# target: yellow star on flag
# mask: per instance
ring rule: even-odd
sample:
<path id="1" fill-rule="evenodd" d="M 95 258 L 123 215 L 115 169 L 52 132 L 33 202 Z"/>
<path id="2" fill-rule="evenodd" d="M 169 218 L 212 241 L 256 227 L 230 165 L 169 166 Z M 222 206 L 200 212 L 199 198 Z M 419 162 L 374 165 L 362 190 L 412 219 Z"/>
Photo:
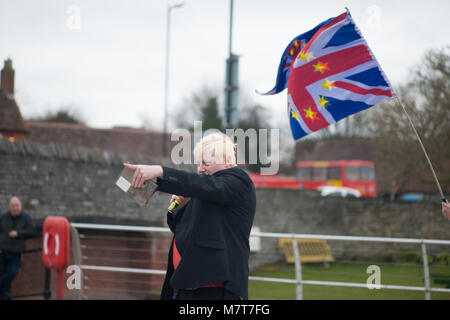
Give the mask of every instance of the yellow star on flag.
<path id="1" fill-rule="evenodd" d="M 294 43 L 295 48 L 298 48 L 299 46 L 298 40 L 297 39 Z M 293 56 L 295 52 L 293 47 L 290 51 L 290 55 Z"/>
<path id="2" fill-rule="evenodd" d="M 303 50 L 300 52 L 300 56 L 299 54 L 298 59 L 303 61 L 307 62 L 315 58 L 312 54 L 311 52 L 306 52 L 306 54 Z"/>
<path id="3" fill-rule="evenodd" d="M 299 114 L 297 114 L 292 108 L 291 112 L 291 116 L 297 120 L 298 121 Z"/>
<path id="4" fill-rule="evenodd" d="M 326 105 L 329 101 L 324 98 L 324 96 L 319 96 L 318 101 L 320 106 L 324 107 L 325 109 L 326 107 Z"/>
<path id="5" fill-rule="evenodd" d="M 317 112 L 312 111 L 310 106 L 309 108 L 308 106 L 308 109 L 304 109 L 305 113 L 305 117 L 308 118 L 310 118 L 313 123 L 317 118 L 318 120 L 317 116 Z"/>
<path id="6" fill-rule="evenodd" d="M 313 65 L 314 69 L 314 72 L 318 72 L 323 73 L 328 70 L 330 70 L 330 68 L 328 66 L 328 62 L 324 63 L 323 64 L 320 60 L 316 65 Z"/>
<path id="7" fill-rule="evenodd" d="M 322 89 L 328 89 L 326 90 L 331 91 L 331 88 L 336 86 L 334 84 L 335 81 L 330 81 L 327 79 L 326 79 L 322 82 L 321 83 L 322 85 Z"/>

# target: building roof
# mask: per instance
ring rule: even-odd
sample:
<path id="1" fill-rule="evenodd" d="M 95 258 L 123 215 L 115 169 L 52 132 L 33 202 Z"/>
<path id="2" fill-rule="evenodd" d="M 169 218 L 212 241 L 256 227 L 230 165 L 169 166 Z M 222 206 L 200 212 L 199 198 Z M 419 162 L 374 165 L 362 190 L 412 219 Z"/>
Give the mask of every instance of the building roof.
<path id="1" fill-rule="evenodd" d="M 163 133 L 161 132 L 132 128 L 119 128 L 105 129 L 91 128 L 85 125 L 80 124 L 28 121 L 27 124 L 30 131 L 29 140 L 44 143 L 56 143 L 67 144 L 110 151 L 118 153 L 148 155 L 146 156 L 158 157 L 162 157 L 162 145 Z M 177 142 L 170 141 L 170 135 L 166 135 L 168 155 L 171 149 Z"/>
<path id="2" fill-rule="evenodd" d="M 375 150 L 374 145 L 370 140 L 361 138 L 351 138 L 349 139 L 340 139 L 312 141 L 305 141 L 302 143 L 297 143 L 295 149 L 295 157 L 296 161 L 322 161 L 345 160 L 353 160 L 355 159 L 369 161 L 375 161 Z"/>
<path id="3" fill-rule="evenodd" d="M 20 110 L 16 103 L 12 94 L 8 94 L 5 90 L 0 90 L 0 132 L 23 133 L 28 133 L 28 128 L 22 117 Z"/>

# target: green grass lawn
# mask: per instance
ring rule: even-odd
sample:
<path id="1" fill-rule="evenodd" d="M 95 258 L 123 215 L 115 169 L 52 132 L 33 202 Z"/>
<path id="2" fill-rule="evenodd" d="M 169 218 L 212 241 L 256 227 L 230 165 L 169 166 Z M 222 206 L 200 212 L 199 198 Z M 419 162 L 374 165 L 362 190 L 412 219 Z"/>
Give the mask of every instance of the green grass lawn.
<path id="1" fill-rule="evenodd" d="M 335 299 L 344 300 L 349 299 L 353 300 L 366 299 L 388 299 L 401 300 L 406 299 L 423 300 L 425 296 L 424 291 L 415 291 L 384 289 L 355 288 L 315 285 L 303 285 L 303 300 L 331 300 Z M 342 282 L 365 283 L 370 275 L 366 271 L 370 263 L 351 262 L 347 263 L 330 263 L 327 268 L 320 264 L 302 264 L 302 276 L 304 280 L 313 280 Z M 390 285 L 419 286 L 424 285 L 422 264 L 401 264 L 377 263 L 381 271 L 381 284 Z M 249 281 L 249 299 L 275 299 L 292 300 L 296 299 L 296 289 L 294 284 L 271 283 L 258 281 Z M 252 273 L 253 276 L 295 279 L 294 265 L 279 264 L 266 266 Z M 450 267 L 439 265 L 430 265 L 430 284 L 432 288 L 450 288 Z M 439 293 L 431 292 L 431 299 L 439 299 L 450 300 L 450 293 Z"/>

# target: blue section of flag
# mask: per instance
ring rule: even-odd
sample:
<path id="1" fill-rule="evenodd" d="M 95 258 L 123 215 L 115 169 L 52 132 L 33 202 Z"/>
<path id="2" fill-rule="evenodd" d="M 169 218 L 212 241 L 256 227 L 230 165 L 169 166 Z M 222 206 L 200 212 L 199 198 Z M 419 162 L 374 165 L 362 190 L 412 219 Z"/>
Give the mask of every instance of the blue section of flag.
<path id="1" fill-rule="evenodd" d="M 287 86 L 287 82 L 289 78 L 289 73 L 291 68 L 291 64 L 294 57 L 289 54 L 291 50 L 294 46 L 295 41 L 307 43 L 314 35 L 317 31 L 322 26 L 332 19 L 331 18 L 321 23 L 314 28 L 298 36 L 291 41 L 284 51 L 278 69 L 276 83 L 273 89 L 265 93 L 260 94 L 267 95 L 273 95 L 278 93 L 284 90 Z"/>
<path id="2" fill-rule="evenodd" d="M 328 112 L 330 112 L 335 120 L 338 121 L 348 116 L 358 112 L 366 109 L 372 107 L 372 105 L 367 104 L 363 102 L 347 100 L 341 100 L 330 97 L 325 96 L 325 98 L 328 102 L 326 108 Z"/>
<path id="3" fill-rule="evenodd" d="M 361 39 L 358 33 L 356 32 L 354 24 L 349 24 L 340 28 L 323 48 L 338 46 L 346 44 L 355 40 Z"/>
<path id="4" fill-rule="evenodd" d="M 292 134 L 295 140 L 296 140 L 308 134 L 306 133 L 305 133 L 296 119 L 291 116 L 290 117 L 290 123 Z"/>
<path id="5" fill-rule="evenodd" d="M 379 68 L 378 67 L 374 67 L 374 68 L 346 77 L 346 79 L 347 79 L 360 82 L 368 86 L 384 86 L 389 87 L 389 85 L 384 78 Z"/>

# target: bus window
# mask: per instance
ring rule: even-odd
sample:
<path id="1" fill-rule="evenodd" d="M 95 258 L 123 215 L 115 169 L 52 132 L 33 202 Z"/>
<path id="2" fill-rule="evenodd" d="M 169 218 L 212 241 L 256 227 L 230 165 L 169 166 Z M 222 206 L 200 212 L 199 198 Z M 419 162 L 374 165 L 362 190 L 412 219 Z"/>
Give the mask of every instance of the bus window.
<path id="1" fill-rule="evenodd" d="M 340 167 L 329 167 L 328 170 L 328 175 L 327 179 L 330 180 L 341 180 L 340 169 Z"/>
<path id="2" fill-rule="evenodd" d="M 345 169 L 345 179 L 348 181 L 355 181 L 360 180 L 359 175 L 360 167 L 358 166 L 346 166 Z"/>
<path id="3" fill-rule="evenodd" d="M 375 180 L 375 176 L 373 167 L 366 166 L 362 166 L 361 169 L 361 180 L 367 181 L 371 181 Z"/>
<path id="4" fill-rule="evenodd" d="M 325 167 L 314 167 L 313 170 L 313 181 L 325 181 L 327 178 L 327 168 Z"/>
<path id="5" fill-rule="evenodd" d="M 311 181 L 312 179 L 312 168 L 310 167 L 301 167 L 297 169 L 297 179 L 303 181 Z"/>

